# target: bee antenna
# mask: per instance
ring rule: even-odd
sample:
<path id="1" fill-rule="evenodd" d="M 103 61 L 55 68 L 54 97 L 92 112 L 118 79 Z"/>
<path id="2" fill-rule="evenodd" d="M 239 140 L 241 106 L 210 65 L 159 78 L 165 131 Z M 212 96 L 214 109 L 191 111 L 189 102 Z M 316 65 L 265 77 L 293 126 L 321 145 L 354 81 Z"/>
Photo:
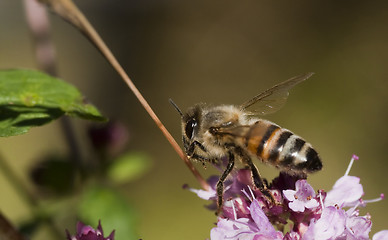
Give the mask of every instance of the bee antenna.
<path id="1" fill-rule="evenodd" d="M 183 117 L 183 113 L 182 112 L 179 108 L 174 102 L 172 99 L 169 99 L 169 101 L 178 112 L 181 116 L 182 117 Z"/>

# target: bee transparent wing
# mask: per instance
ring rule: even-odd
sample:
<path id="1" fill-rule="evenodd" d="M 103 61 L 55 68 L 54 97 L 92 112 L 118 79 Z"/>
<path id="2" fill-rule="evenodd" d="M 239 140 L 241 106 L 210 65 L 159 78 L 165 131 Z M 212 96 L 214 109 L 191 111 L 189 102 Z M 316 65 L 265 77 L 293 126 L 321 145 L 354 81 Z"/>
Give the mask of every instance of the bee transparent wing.
<path id="1" fill-rule="evenodd" d="M 240 108 L 244 110 L 251 106 L 255 104 L 255 109 L 254 113 L 263 115 L 268 114 L 275 112 L 281 108 L 285 103 L 287 99 L 289 94 L 289 90 L 299 83 L 311 77 L 315 73 L 305 73 L 307 74 L 300 75 L 287 80 L 270 88 L 249 100 L 241 105 Z"/>
<path id="2" fill-rule="evenodd" d="M 235 137 L 242 137 L 246 136 L 246 135 L 251 127 L 252 126 L 246 125 L 242 125 L 238 126 L 233 126 L 217 127 L 213 128 L 212 131 L 213 134 L 221 136 L 225 135 L 229 135 Z"/>

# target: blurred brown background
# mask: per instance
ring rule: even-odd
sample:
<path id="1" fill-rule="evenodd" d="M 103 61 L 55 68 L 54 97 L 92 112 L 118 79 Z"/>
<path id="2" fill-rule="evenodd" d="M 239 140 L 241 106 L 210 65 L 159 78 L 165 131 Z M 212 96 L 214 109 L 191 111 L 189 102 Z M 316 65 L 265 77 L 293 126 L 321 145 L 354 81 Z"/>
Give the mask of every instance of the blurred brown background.
<path id="1" fill-rule="evenodd" d="M 133 1 L 83 0 L 75 2 L 93 24 L 174 137 L 180 141 L 180 117 L 167 101 L 170 97 L 183 109 L 198 102 L 238 104 L 277 83 L 299 74 L 311 71 L 316 73 L 311 79 L 293 89 L 285 108 L 267 118 L 307 139 L 319 151 L 324 162 L 324 170 L 310 177 L 313 188 L 329 190 L 337 179 L 344 174 L 352 153 L 360 157 L 349 174 L 361 177 L 366 199 L 376 198 L 382 192 L 388 194 L 387 176 L 388 168 L 386 153 L 388 130 L 386 123 L 388 108 L 387 92 L 388 88 L 388 18 L 386 1 L 206 1 L 151 0 Z M 74 84 L 108 117 L 121 120 L 129 127 L 131 140 L 127 148 L 149 153 L 154 161 L 152 170 L 143 178 L 126 186 L 128 197 L 139 210 L 139 235 L 144 239 L 206 239 L 217 218 L 202 206 L 207 203 L 181 188 L 184 183 L 200 187 L 126 86 L 91 44 L 77 31 L 57 17 L 51 14 L 53 38 L 57 49 L 58 67 L 61 78 Z M 36 68 L 33 49 L 21 1 L 1 0 L 0 5 L 0 68 Z M 38 128 L 23 136 L 0 139 L 0 152 L 27 183 L 26 173 L 40 155 L 49 152 L 63 152 L 67 150 L 57 122 Z M 23 202 L 4 177 L 0 176 L 0 209 L 15 222 L 23 220 L 29 213 Z M 367 205 L 366 211 L 372 215 L 373 232 L 388 228 L 386 217 L 388 205 L 386 201 Z M 85 138 L 85 121 L 75 120 L 80 139 Z M 259 165 L 263 176 L 271 177 L 277 173 L 273 169 Z M 200 171 L 207 175 L 215 171 Z"/>

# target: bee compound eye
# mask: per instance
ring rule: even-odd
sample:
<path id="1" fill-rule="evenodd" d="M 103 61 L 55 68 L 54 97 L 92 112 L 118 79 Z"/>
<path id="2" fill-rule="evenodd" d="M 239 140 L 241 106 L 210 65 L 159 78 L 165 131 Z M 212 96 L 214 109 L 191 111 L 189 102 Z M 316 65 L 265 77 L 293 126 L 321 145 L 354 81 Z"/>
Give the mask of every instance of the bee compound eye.
<path id="1" fill-rule="evenodd" d="M 197 125 L 197 121 L 194 119 L 192 119 L 188 121 L 185 128 L 185 132 L 186 136 L 190 139 L 192 139 L 194 131 L 194 129 L 195 129 Z"/>

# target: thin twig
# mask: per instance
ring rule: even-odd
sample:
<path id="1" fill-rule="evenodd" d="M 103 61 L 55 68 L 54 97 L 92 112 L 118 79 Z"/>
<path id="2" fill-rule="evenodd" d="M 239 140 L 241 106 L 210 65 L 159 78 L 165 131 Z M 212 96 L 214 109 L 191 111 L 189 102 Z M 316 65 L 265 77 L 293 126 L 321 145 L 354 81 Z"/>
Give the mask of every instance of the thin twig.
<path id="1" fill-rule="evenodd" d="M 46 4 L 57 14 L 73 25 L 83 33 L 98 49 L 118 73 L 135 95 L 144 108 L 162 132 L 177 153 L 198 180 L 203 189 L 210 189 L 210 187 L 186 156 L 175 140 L 161 122 L 148 103 L 137 88 L 116 59 L 112 53 L 87 19 L 71 0 L 37 0 Z"/>

